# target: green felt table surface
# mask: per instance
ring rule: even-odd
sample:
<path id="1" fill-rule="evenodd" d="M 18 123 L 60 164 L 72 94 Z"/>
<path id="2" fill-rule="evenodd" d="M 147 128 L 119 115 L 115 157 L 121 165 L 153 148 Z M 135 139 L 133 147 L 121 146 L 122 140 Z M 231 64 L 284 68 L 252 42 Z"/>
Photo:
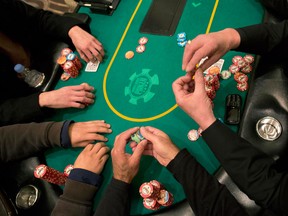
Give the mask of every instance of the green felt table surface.
<path id="1" fill-rule="evenodd" d="M 187 139 L 187 133 L 192 129 L 198 129 L 197 124 L 184 113 L 175 103 L 175 99 L 171 85 L 173 81 L 184 73 L 181 69 L 182 59 L 184 48 L 177 45 L 177 33 L 186 32 L 187 38 L 191 39 L 200 34 L 216 31 L 229 27 L 235 28 L 260 23 L 263 17 L 263 9 L 259 2 L 254 0 L 221 0 L 217 1 L 201 0 L 187 0 L 184 10 L 174 35 L 166 36 L 143 34 L 139 32 L 141 24 L 153 0 L 122 0 L 112 16 L 91 13 L 88 8 L 80 8 L 79 13 L 87 13 L 92 17 L 90 25 L 92 33 L 96 38 L 102 42 L 106 53 L 106 59 L 99 67 L 97 72 L 84 72 L 86 63 L 83 62 L 83 68 L 77 78 L 72 78 L 65 82 L 60 80 L 55 89 L 70 85 L 75 85 L 86 82 L 95 87 L 96 100 L 94 104 L 82 110 L 74 109 L 59 110 L 53 120 L 58 121 L 71 119 L 77 121 L 98 120 L 103 119 L 112 126 L 113 133 L 109 135 L 107 145 L 113 149 L 114 137 L 126 129 L 136 126 L 144 126 L 149 125 L 160 129 L 167 133 L 176 145 L 181 148 L 185 148 L 212 174 L 218 169 L 219 163 L 209 148 L 201 137 L 195 143 Z M 140 185 L 144 182 L 155 179 L 159 181 L 174 195 L 175 203 L 185 199 L 185 194 L 180 184 L 175 180 L 171 174 L 154 159 L 147 156 L 142 156 L 139 172 L 132 184 L 132 194 L 131 215 L 139 215 L 151 213 L 151 211 L 144 208 L 138 190 Z M 220 80 L 221 85 L 214 100 L 214 110 L 216 117 L 224 119 L 225 98 L 228 94 L 235 93 L 240 94 L 244 102 L 247 92 L 240 92 L 237 88 L 233 77 L 227 80 Z M 52 167 L 61 171 L 69 164 L 73 164 L 76 158 L 82 149 L 57 149 L 46 151 L 47 164 Z M 103 172 L 104 182 L 95 199 L 95 208 L 112 176 L 112 166 L 110 157 Z M 231 51 L 225 55 L 223 69 L 227 70 L 231 63 L 233 56 L 238 55 L 244 56 L 246 54 Z M 144 53 L 135 52 L 139 38 L 144 36 L 149 39 Z M 132 59 L 128 60 L 124 57 L 127 50 L 132 50 L 136 53 Z M 237 131 L 237 127 L 230 126 L 232 130 Z M 127 152 L 132 152 L 127 145 Z"/>

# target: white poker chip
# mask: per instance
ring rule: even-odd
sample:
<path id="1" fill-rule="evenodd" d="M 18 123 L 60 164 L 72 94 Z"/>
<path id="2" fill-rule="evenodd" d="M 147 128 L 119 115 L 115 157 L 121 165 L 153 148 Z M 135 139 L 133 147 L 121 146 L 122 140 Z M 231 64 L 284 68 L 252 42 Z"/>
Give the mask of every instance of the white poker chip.
<path id="1" fill-rule="evenodd" d="M 222 70 L 224 71 L 221 71 L 220 75 L 222 79 L 227 79 L 231 77 L 231 72 L 227 70 Z"/>
<path id="2" fill-rule="evenodd" d="M 146 49 L 144 45 L 140 45 L 136 47 L 136 52 L 139 53 L 143 53 L 145 50 Z"/>
<path id="3" fill-rule="evenodd" d="M 187 136 L 190 141 L 194 141 L 198 140 L 199 136 L 198 130 L 193 129 L 189 131 L 187 135 Z"/>
<path id="4" fill-rule="evenodd" d="M 140 45 L 144 45 L 148 42 L 148 38 L 146 37 L 141 37 L 138 42 Z"/>

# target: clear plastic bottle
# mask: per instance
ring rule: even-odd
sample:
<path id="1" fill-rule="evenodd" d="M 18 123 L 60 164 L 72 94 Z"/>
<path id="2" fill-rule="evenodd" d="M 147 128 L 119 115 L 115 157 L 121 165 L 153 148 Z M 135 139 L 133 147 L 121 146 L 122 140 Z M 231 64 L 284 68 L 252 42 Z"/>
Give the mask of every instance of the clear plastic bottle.
<path id="1" fill-rule="evenodd" d="M 45 78 L 45 74 L 40 72 L 36 70 L 35 69 L 31 70 L 30 69 L 25 67 L 21 64 L 16 64 L 14 68 L 15 71 L 20 74 L 20 77 L 23 78 L 26 83 L 30 85 L 29 86 L 36 88 L 42 85 L 43 82 Z"/>

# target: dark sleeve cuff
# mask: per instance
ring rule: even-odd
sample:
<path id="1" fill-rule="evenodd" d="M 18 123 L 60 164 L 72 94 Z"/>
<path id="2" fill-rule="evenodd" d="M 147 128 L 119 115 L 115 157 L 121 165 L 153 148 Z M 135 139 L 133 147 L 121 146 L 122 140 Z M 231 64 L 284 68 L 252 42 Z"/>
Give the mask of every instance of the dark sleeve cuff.
<path id="1" fill-rule="evenodd" d="M 120 191 L 126 192 L 129 191 L 131 184 L 129 184 L 125 182 L 118 180 L 113 177 L 111 180 L 110 185 L 112 187 Z"/>
<path id="2" fill-rule="evenodd" d="M 74 121 L 70 120 L 72 121 L 65 121 L 62 127 L 61 132 L 61 146 L 64 148 L 68 148 L 72 147 L 72 146 L 69 134 L 69 127 L 71 123 L 74 123 Z"/>
<path id="3" fill-rule="evenodd" d="M 184 158 L 188 157 L 186 156 L 191 157 L 190 153 L 186 150 L 188 149 L 182 149 L 176 156 L 173 160 L 171 160 L 169 164 L 168 164 L 166 168 L 172 173 L 174 173 L 177 168 L 181 162 L 183 164 Z"/>
<path id="4" fill-rule="evenodd" d="M 103 179 L 102 175 L 99 175 L 90 171 L 83 169 L 79 168 L 76 168 L 72 169 L 69 175 L 69 179 L 80 182 L 96 186 L 98 188 L 101 186 Z"/>

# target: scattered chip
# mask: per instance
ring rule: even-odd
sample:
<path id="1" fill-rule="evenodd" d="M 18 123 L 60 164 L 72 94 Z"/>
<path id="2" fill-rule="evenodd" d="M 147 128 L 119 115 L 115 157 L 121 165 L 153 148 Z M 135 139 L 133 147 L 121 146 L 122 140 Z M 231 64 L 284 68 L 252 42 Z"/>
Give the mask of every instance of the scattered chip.
<path id="1" fill-rule="evenodd" d="M 190 141 L 196 141 L 199 137 L 199 135 L 198 130 L 195 130 L 193 129 L 189 131 L 187 135 L 187 136 Z"/>
<path id="2" fill-rule="evenodd" d="M 227 70 L 223 70 L 220 74 L 220 75 L 222 79 L 227 79 L 231 77 L 231 72 Z"/>
<path id="3" fill-rule="evenodd" d="M 132 51 L 127 51 L 125 54 L 125 58 L 128 59 L 132 59 L 134 56 L 134 52 Z"/>
<path id="4" fill-rule="evenodd" d="M 144 45 L 140 45 L 136 47 L 136 52 L 139 53 L 143 53 L 145 50 L 146 49 Z"/>
<path id="5" fill-rule="evenodd" d="M 148 38 L 146 37 L 141 37 L 138 42 L 140 45 L 144 45 L 148 42 Z"/>

